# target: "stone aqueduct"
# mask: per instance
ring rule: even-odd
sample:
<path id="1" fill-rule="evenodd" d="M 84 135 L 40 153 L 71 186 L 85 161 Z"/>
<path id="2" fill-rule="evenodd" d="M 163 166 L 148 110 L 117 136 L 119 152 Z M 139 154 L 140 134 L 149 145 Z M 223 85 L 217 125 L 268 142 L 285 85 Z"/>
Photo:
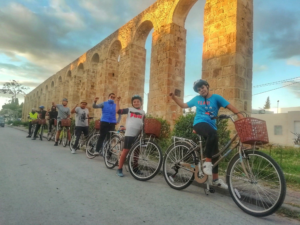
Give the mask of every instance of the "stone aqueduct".
<path id="1" fill-rule="evenodd" d="M 40 105 L 50 106 L 52 101 L 59 102 L 66 96 L 69 100 L 69 106 L 72 107 L 82 99 L 87 99 L 91 104 L 95 96 L 100 97 L 100 102 L 106 100 L 109 93 L 114 92 L 122 97 L 121 107 L 129 107 L 131 95 L 138 94 L 143 96 L 144 92 L 145 69 L 146 57 L 145 43 L 149 33 L 153 28 L 150 74 L 150 86 L 147 113 L 165 118 L 172 124 L 183 111 L 168 98 L 168 93 L 176 90 L 182 99 L 184 94 L 186 38 L 185 20 L 190 10 L 198 0 L 158 0 L 154 4 L 112 34 L 94 47 L 41 84 L 26 96 L 23 111 L 23 120 L 32 108 L 36 108 Z M 208 80 L 214 93 L 221 94 L 239 109 L 247 111 L 251 110 L 252 88 L 253 29 L 253 0 L 206 0 L 204 16 L 204 37 L 202 61 L 202 78 Z M 91 113 L 96 117 L 100 117 L 100 110 Z M 201 74 L 195 76 L 195 80 L 200 78 Z"/>

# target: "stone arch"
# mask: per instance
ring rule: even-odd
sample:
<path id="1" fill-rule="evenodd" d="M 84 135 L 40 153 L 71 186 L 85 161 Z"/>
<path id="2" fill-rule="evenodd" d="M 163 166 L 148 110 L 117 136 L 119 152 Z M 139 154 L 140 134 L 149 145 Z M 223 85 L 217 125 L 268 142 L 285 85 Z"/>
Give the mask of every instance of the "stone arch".
<path id="1" fill-rule="evenodd" d="M 83 72 L 84 71 L 84 67 L 83 63 L 81 63 L 78 65 L 77 72 Z"/>
<path id="2" fill-rule="evenodd" d="M 145 47 L 145 44 L 148 36 L 150 32 L 154 27 L 152 22 L 149 20 L 145 20 L 147 21 L 143 21 L 137 29 L 134 35 L 133 42 L 135 44 L 142 47 Z"/>
<path id="3" fill-rule="evenodd" d="M 172 23 L 174 23 L 182 27 L 185 27 L 185 22 L 188 15 L 191 9 L 198 0 L 177 0 L 177 4 L 175 4 L 170 14 L 169 22 Z"/>
<path id="4" fill-rule="evenodd" d="M 94 55 L 93 55 L 91 60 L 93 64 L 94 63 L 99 63 L 100 62 L 100 58 L 98 53 L 94 53 Z"/>
<path id="5" fill-rule="evenodd" d="M 119 40 L 115 40 L 111 45 L 108 52 L 108 57 L 109 59 L 113 59 L 117 61 L 118 61 L 119 57 L 122 47 L 121 42 Z"/>
<path id="6" fill-rule="evenodd" d="M 72 74 L 71 70 L 68 70 L 67 75 L 68 80 L 69 79 L 72 78 Z"/>
<path id="7" fill-rule="evenodd" d="M 55 85 L 53 80 L 51 83 L 51 88 L 54 88 L 54 84 Z"/>

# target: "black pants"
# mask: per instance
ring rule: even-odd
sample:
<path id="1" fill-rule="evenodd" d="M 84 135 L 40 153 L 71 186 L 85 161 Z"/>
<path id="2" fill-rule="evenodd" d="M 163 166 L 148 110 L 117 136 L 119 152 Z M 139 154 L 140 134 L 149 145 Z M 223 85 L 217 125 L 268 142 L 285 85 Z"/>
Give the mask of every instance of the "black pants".
<path id="1" fill-rule="evenodd" d="M 49 132 L 53 131 L 52 130 L 52 126 L 54 126 L 54 119 L 50 119 L 49 122 Z"/>
<path id="2" fill-rule="evenodd" d="M 217 131 L 208 124 L 209 123 L 201 122 L 203 123 L 199 123 L 194 126 L 194 130 L 195 130 L 197 134 L 205 138 L 206 140 L 205 154 L 207 158 L 212 158 L 212 156 L 218 153 L 218 138 Z M 214 167 L 212 172 L 214 173 L 218 173 L 218 166 Z M 213 158 L 212 161 L 213 164 L 217 161 L 219 157 L 215 158 Z"/>
<path id="3" fill-rule="evenodd" d="M 97 142 L 96 149 L 97 152 L 99 152 L 103 145 L 103 143 L 105 139 L 109 134 L 110 131 L 114 131 L 115 129 L 115 123 L 102 122 L 101 120 L 100 131 L 100 136 Z"/>
<path id="4" fill-rule="evenodd" d="M 41 125 L 42 124 L 36 124 L 36 128 L 34 132 L 34 136 L 35 138 L 37 134 L 39 129 L 40 129 Z"/>
<path id="5" fill-rule="evenodd" d="M 29 126 L 28 135 L 31 136 L 32 135 L 31 130 L 32 126 L 32 122 L 29 122 Z"/>
<path id="6" fill-rule="evenodd" d="M 76 140 L 74 144 L 74 147 L 77 148 L 80 137 L 82 133 L 83 133 L 86 138 L 88 135 L 89 127 L 77 127 L 79 126 L 75 127 L 75 132 Z"/>

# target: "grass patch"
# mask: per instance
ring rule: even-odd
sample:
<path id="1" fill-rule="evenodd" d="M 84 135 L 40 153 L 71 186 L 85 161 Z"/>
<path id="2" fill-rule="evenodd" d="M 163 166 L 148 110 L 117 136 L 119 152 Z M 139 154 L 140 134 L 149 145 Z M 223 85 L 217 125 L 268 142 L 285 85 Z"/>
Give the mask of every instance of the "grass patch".
<path id="1" fill-rule="evenodd" d="M 298 212 L 284 208 L 281 207 L 276 213 L 276 214 L 280 214 L 278 215 L 282 216 L 298 220 L 299 222 L 300 220 L 300 212 Z"/>

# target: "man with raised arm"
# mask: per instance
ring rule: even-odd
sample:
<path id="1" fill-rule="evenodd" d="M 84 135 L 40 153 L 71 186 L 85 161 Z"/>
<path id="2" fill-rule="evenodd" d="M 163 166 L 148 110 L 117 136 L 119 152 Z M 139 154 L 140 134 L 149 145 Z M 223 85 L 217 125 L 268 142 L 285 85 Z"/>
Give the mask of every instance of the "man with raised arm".
<path id="1" fill-rule="evenodd" d="M 52 101 L 52 106 L 54 106 L 58 109 L 57 126 L 57 132 L 54 146 L 58 146 L 58 142 L 62 128 L 64 128 L 61 125 L 61 120 L 64 119 L 70 118 L 70 109 L 67 107 L 68 101 L 67 97 L 62 100 L 62 104 L 56 104 L 53 102 Z M 71 139 L 71 137 L 70 132 L 70 128 L 67 129 L 68 137 L 69 143 Z"/>

